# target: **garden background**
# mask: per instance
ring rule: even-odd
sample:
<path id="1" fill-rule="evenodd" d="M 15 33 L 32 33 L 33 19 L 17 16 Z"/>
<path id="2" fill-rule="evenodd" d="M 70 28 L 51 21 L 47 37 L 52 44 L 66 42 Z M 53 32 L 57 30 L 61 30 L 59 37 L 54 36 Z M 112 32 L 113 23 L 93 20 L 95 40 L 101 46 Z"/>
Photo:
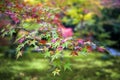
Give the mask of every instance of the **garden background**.
<path id="1" fill-rule="evenodd" d="M 120 67 L 119 69 L 120 63 L 120 0 L 1 0 L 0 3 L 0 80 L 58 80 L 120 80 Z"/>

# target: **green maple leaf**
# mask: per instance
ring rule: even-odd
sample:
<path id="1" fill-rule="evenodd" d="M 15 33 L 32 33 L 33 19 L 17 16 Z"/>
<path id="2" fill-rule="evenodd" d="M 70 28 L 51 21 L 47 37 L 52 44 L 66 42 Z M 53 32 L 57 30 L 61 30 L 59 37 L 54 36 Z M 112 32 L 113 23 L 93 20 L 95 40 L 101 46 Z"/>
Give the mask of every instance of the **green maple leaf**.
<path id="1" fill-rule="evenodd" d="M 56 75 L 60 75 L 59 72 L 60 74 L 60 69 L 57 68 L 52 72 L 54 76 Z"/>
<path id="2" fill-rule="evenodd" d="M 71 70 L 73 70 L 71 68 L 71 64 L 70 63 L 66 63 L 65 65 L 64 63 L 64 70 L 68 70 L 66 69 Z"/>
<path id="3" fill-rule="evenodd" d="M 50 52 L 48 50 L 45 54 L 45 58 L 48 57 L 50 57 Z"/>
<path id="4" fill-rule="evenodd" d="M 9 33 L 10 35 L 10 37 L 12 37 L 13 33 L 17 32 L 14 30 L 16 29 L 11 29 Z"/>

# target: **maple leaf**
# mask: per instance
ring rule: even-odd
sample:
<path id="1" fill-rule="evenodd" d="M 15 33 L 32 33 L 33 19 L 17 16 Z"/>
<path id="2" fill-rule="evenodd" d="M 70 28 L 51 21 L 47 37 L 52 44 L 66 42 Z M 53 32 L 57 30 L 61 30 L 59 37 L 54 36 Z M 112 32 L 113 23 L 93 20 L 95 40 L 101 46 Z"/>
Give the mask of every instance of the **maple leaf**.
<path id="1" fill-rule="evenodd" d="M 46 44 L 47 41 L 45 40 L 40 40 L 39 42 L 42 44 Z"/>
<path id="2" fill-rule="evenodd" d="M 52 73 L 55 75 L 53 76 L 58 75 L 59 75 L 60 71 L 60 69 L 56 68 Z"/>
<path id="3" fill-rule="evenodd" d="M 78 53 L 76 51 L 72 51 L 71 54 L 71 55 L 76 56 L 78 56 Z"/>

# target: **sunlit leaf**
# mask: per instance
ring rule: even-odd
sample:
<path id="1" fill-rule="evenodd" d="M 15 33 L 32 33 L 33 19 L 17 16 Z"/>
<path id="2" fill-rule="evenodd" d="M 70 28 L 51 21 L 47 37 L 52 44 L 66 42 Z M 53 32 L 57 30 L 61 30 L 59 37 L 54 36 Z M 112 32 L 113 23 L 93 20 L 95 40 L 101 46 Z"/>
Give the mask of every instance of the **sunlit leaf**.
<path id="1" fill-rule="evenodd" d="M 60 75 L 60 69 L 57 68 L 52 72 L 54 76 L 56 75 Z"/>

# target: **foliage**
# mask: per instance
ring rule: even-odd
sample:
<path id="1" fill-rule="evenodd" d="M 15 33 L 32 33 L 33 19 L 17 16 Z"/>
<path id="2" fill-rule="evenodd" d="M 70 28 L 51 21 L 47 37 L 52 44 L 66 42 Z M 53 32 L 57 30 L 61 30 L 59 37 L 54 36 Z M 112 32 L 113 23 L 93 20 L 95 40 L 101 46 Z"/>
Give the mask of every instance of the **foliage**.
<path id="1" fill-rule="evenodd" d="M 65 2 L 64 0 L 64 5 L 65 9 L 63 9 L 63 12 L 65 16 L 63 18 L 63 23 L 64 21 L 67 25 L 71 25 L 74 24 L 74 25 L 78 24 L 82 22 L 87 23 L 85 22 L 91 23 L 93 19 L 92 19 L 94 14 L 96 14 L 100 16 L 101 16 L 100 13 L 100 11 L 99 10 L 103 8 L 101 5 L 99 0 L 96 1 L 92 0 L 89 2 L 89 0 L 66 0 Z"/>
<path id="2" fill-rule="evenodd" d="M 106 46 L 110 46 L 114 47 L 119 48 L 119 38 L 116 39 L 115 35 L 116 36 L 120 37 L 119 36 L 119 32 L 116 30 L 119 30 L 120 26 L 119 25 L 120 21 L 119 23 L 119 18 L 120 14 L 119 16 L 120 10 L 119 12 L 120 7 L 119 7 L 120 5 L 119 0 L 113 0 L 115 1 L 111 0 L 107 1 L 108 0 L 103 0 L 102 3 L 102 4 L 104 7 L 101 11 L 102 16 L 101 18 L 97 17 L 95 17 L 96 22 L 95 23 L 93 26 L 93 28 L 96 29 L 92 31 L 96 33 L 95 34 L 96 40 L 100 41 L 102 43 L 107 43 L 103 45 Z M 94 27 L 98 26 L 99 27 L 95 28 Z"/>
<path id="3" fill-rule="evenodd" d="M 117 45 L 118 48 L 119 44 L 119 39 L 117 40 L 113 40 L 116 39 L 110 36 L 118 36 L 119 33 L 116 34 L 116 30 L 120 29 L 119 28 L 119 9 L 120 3 L 119 5 L 119 0 L 95 0 L 97 1 L 91 0 L 92 1 L 86 0 L 66 0 L 65 2 L 64 0 L 64 5 L 61 7 L 64 7 L 62 13 L 62 22 L 68 27 L 72 27 L 74 29 L 75 33 L 76 36 L 79 37 L 85 38 L 85 39 L 94 41 L 94 42 L 99 44 L 102 45 L 106 46 Z M 112 27 L 106 30 L 106 27 L 109 26 L 109 25 L 114 27 Z M 116 14 L 117 18 L 116 20 L 115 16 Z M 115 11 L 116 10 L 115 14 L 113 11 Z M 114 30 L 112 33 L 111 30 Z"/>
<path id="4" fill-rule="evenodd" d="M 80 41 L 69 36 L 64 36 L 63 32 L 65 28 L 61 27 L 61 22 L 57 16 L 58 16 L 59 10 L 58 8 L 55 8 L 44 3 L 39 2 L 39 3 L 36 2 L 32 4 L 31 0 L 26 0 L 22 1 L 18 0 L 2 0 L 0 3 L 3 6 L 0 11 L 1 11 L 1 14 L 4 14 L 9 17 L 11 22 L 9 22 L 7 26 L 3 26 L 1 32 L 2 33 L 2 37 L 10 37 L 11 41 L 10 48 L 15 51 L 11 51 L 12 55 L 13 53 L 17 59 L 24 54 L 24 52 L 28 49 L 33 49 L 32 51 L 43 53 L 46 58 L 48 58 L 51 65 L 56 70 L 52 72 L 54 75 L 59 74 L 60 70 L 58 69 L 64 68 L 64 70 L 68 69 L 71 70 L 69 62 L 64 63 L 64 61 L 62 59 L 64 55 L 63 50 L 65 49 L 69 49 L 73 51 L 69 55 L 78 56 L 80 52 L 86 52 L 90 51 L 91 48 L 86 47 L 89 46 L 91 47 L 91 44 L 84 44 L 84 42 L 78 42 Z M 70 29 L 67 31 L 71 31 Z M 16 49 L 16 50 L 13 49 L 17 48 Z M 89 43 L 91 43 L 90 41 Z M 72 33 L 71 34 L 72 36 Z"/>
<path id="5" fill-rule="evenodd" d="M 110 35 L 109 39 L 114 42 L 112 46 L 117 47 L 115 48 L 119 48 L 120 44 L 119 46 L 120 41 L 120 37 L 119 39 L 120 34 L 119 36 L 120 32 L 118 30 L 120 29 L 120 25 L 119 27 L 120 21 L 119 17 L 120 15 L 120 11 L 119 10 L 120 8 L 106 8 L 102 10 L 103 18 L 101 19 L 99 19 L 101 23 L 101 25 L 102 25 L 105 32 L 109 33 L 109 37 Z M 116 36 L 118 37 L 115 37 Z"/>

